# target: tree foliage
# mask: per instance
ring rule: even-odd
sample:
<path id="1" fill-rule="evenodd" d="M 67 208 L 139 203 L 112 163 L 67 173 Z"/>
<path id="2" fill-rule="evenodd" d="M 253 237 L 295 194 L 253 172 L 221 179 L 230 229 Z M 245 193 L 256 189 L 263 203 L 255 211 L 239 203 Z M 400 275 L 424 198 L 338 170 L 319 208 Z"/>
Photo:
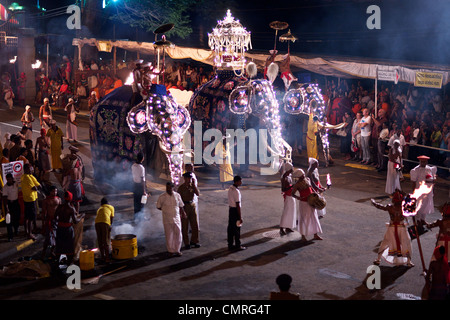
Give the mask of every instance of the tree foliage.
<path id="1" fill-rule="evenodd" d="M 172 23 L 176 26 L 170 31 L 165 34 L 169 35 L 175 35 L 181 38 L 185 38 L 191 34 L 192 30 L 190 25 L 191 21 L 188 12 L 198 1 L 194 0 L 121 0 L 116 3 L 117 13 L 112 16 L 112 19 L 133 27 L 140 27 L 148 32 L 152 32 L 162 25 Z"/>

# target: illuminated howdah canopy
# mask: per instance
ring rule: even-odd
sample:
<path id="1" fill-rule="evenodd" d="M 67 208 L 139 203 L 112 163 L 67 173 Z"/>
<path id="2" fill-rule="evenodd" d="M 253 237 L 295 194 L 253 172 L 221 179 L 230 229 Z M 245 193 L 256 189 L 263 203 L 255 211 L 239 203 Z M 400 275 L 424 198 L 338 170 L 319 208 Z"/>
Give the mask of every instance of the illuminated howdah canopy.
<path id="1" fill-rule="evenodd" d="M 215 52 L 215 66 L 219 69 L 225 69 L 238 71 L 239 70 L 243 72 L 246 64 L 245 53 L 250 47 L 251 50 L 251 43 L 250 32 L 246 30 L 238 20 L 235 20 L 229 9 L 224 20 L 218 22 L 217 26 L 213 29 L 212 33 L 208 33 L 209 43 L 210 48 Z"/>

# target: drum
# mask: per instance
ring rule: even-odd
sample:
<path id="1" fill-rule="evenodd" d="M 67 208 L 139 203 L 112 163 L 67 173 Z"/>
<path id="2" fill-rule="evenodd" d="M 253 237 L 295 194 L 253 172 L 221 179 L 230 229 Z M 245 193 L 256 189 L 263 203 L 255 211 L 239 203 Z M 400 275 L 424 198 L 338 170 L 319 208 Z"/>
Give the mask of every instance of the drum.
<path id="1" fill-rule="evenodd" d="M 307 199 L 308 203 L 313 207 L 318 210 L 322 210 L 326 206 L 326 202 L 324 198 L 320 195 L 316 193 L 313 193 L 309 195 Z"/>

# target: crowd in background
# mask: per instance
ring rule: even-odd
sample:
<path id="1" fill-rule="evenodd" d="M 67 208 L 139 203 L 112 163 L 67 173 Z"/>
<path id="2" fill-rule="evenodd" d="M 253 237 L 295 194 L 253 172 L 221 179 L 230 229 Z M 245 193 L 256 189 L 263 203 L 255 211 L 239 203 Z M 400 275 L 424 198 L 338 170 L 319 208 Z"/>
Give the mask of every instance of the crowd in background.
<path id="1" fill-rule="evenodd" d="M 417 161 L 417 156 L 424 155 L 430 157 L 430 163 L 445 168 L 450 166 L 450 151 L 450 94 L 443 94 L 443 90 L 420 88 L 405 84 L 380 85 L 377 94 L 377 103 L 375 107 L 375 92 L 373 87 L 364 87 L 360 81 L 341 81 L 337 85 L 333 80 L 328 83 L 324 96 L 327 103 L 327 119 L 330 124 L 347 123 L 344 131 L 345 137 L 341 130 L 341 152 L 347 160 L 353 159 L 366 164 L 372 164 L 380 171 L 386 170 L 386 156 L 388 148 L 392 146 L 393 139 L 399 139 L 403 149 L 403 159 L 407 160 L 404 165 L 405 169 L 415 166 L 412 161 Z M 358 125 L 362 118 L 366 117 L 365 112 L 370 118 L 370 154 L 363 160 L 363 153 L 364 149 L 360 139 L 361 131 Z M 444 176 L 448 176 L 448 170 L 441 168 L 438 172 Z"/>
<path id="2" fill-rule="evenodd" d="M 450 166 L 450 153 L 445 151 L 450 147 L 449 133 L 450 117 L 450 94 L 442 90 L 415 87 L 411 84 L 381 82 L 378 88 L 376 100 L 373 83 L 362 80 L 344 80 L 336 78 L 325 78 L 325 83 L 321 83 L 322 92 L 326 105 L 327 122 L 331 124 L 347 123 L 345 129 L 346 135 L 341 137 L 341 152 L 347 161 L 351 159 L 362 161 L 366 164 L 372 164 L 380 170 L 385 170 L 385 164 L 380 155 L 387 153 L 389 139 L 395 135 L 401 138 L 404 150 L 403 158 L 415 161 L 417 156 L 421 154 L 429 156 L 432 164 L 444 167 Z M 65 55 L 60 61 L 51 63 L 48 67 L 48 77 L 46 64 L 36 71 L 36 105 L 40 105 L 44 98 L 49 98 L 53 106 L 64 107 L 71 96 L 78 102 L 83 99 L 89 108 L 114 89 L 123 85 L 135 66 L 134 61 L 119 61 L 115 69 L 112 60 L 91 59 L 82 63 L 83 69 L 75 73 L 72 60 Z M 212 66 L 168 60 L 161 81 L 167 89 L 174 88 L 193 91 L 213 78 L 215 74 Z M 304 118 L 294 117 L 282 113 L 282 123 L 286 139 L 295 151 L 302 152 L 305 127 Z M 3 72 L 1 82 L 5 101 L 10 105 L 10 100 L 15 98 L 17 105 L 24 106 L 25 97 L 24 90 L 27 77 L 24 73 L 20 74 L 14 82 L 10 72 Z M 363 159 L 361 140 L 355 124 L 362 118 L 364 108 L 371 117 L 370 150 L 370 158 Z M 13 82 L 18 86 L 14 91 Z M 405 168 L 412 166 L 406 162 Z M 330 132 L 336 134 L 337 130 Z"/>

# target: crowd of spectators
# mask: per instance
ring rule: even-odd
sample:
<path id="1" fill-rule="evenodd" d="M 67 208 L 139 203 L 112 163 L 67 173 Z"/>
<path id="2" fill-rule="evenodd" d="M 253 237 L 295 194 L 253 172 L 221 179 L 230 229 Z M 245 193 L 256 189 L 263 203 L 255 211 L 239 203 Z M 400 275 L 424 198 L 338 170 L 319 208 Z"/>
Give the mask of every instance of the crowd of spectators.
<path id="1" fill-rule="evenodd" d="M 86 99 L 90 107 L 94 105 L 97 101 L 118 87 L 122 86 L 126 81 L 135 66 L 134 61 L 126 62 L 122 60 L 118 62 L 115 69 L 112 60 L 97 60 L 93 59 L 82 63 L 82 70 L 79 70 L 73 74 L 73 61 L 64 56 L 61 64 L 53 63 L 49 66 L 49 75 L 47 78 L 45 68 L 36 72 L 36 87 L 38 88 L 36 96 L 36 104 L 40 103 L 46 97 L 50 99 L 52 104 L 58 107 L 64 107 L 70 97 L 75 97 L 75 99 Z M 166 65 L 165 71 L 160 81 L 163 82 L 167 89 L 174 88 L 193 91 L 197 88 L 211 79 L 214 75 L 213 71 L 209 70 L 202 66 L 196 66 L 186 63 L 179 63 L 170 61 Z"/>
<path id="2" fill-rule="evenodd" d="M 347 161 L 351 159 L 367 164 L 373 165 L 380 171 L 386 170 L 386 154 L 394 139 L 399 139 L 403 149 L 404 169 L 409 170 L 417 164 L 417 156 L 424 155 L 431 157 L 429 163 L 442 167 L 437 171 L 441 175 L 447 177 L 450 164 L 450 140 L 450 94 L 443 94 L 444 90 L 421 88 L 405 84 L 380 85 L 377 91 L 377 106 L 375 106 L 375 92 L 373 86 L 363 86 L 361 81 L 342 81 L 338 84 L 331 79 L 324 91 L 324 97 L 327 102 L 327 118 L 329 123 L 336 124 L 344 122 L 348 123 L 345 136 L 341 136 L 341 152 Z M 361 136 L 361 127 L 359 123 L 364 119 L 369 122 L 370 130 L 369 137 L 369 154 L 364 158 L 364 140 Z"/>
<path id="3" fill-rule="evenodd" d="M 405 164 L 406 169 L 413 167 L 416 156 L 424 154 L 430 157 L 430 163 L 444 168 L 450 166 L 450 152 L 446 152 L 450 147 L 450 94 L 444 90 L 421 88 L 402 83 L 397 84 L 381 82 L 378 88 L 376 100 L 373 81 L 364 83 L 364 80 L 340 80 L 331 77 L 321 87 L 326 106 L 327 123 L 333 124 L 346 123 L 345 129 L 346 135 L 341 137 L 340 151 L 347 161 L 351 159 L 374 165 L 380 171 L 386 170 L 385 157 L 390 140 L 394 136 L 402 141 L 403 159 L 408 160 Z M 84 99 L 91 108 L 101 98 L 124 83 L 134 67 L 134 61 L 119 61 L 115 69 L 112 60 L 92 60 L 82 62 L 82 69 L 74 74 L 73 61 L 65 55 L 59 63 L 55 62 L 48 66 L 48 77 L 45 65 L 36 72 L 36 104 L 40 105 L 44 98 L 49 98 L 52 104 L 64 108 L 69 98 Z M 170 60 L 166 62 L 164 74 L 161 80 L 167 89 L 174 88 L 193 91 L 213 78 L 215 74 L 212 67 Z M 283 120 L 285 135 L 290 145 L 301 153 L 302 147 L 302 132 L 305 128 L 301 120 L 291 117 L 293 119 Z M 370 116 L 370 138 L 361 139 L 361 129 L 358 123 Z M 11 77 L 10 73 L 3 73 L 2 78 L 2 86 L 7 94 L 10 87 Z M 363 155 L 368 140 L 369 154 Z M 448 175 L 448 170 L 440 169 L 441 174 Z M 331 133 L 337 133 L 336 129 Z"/>

